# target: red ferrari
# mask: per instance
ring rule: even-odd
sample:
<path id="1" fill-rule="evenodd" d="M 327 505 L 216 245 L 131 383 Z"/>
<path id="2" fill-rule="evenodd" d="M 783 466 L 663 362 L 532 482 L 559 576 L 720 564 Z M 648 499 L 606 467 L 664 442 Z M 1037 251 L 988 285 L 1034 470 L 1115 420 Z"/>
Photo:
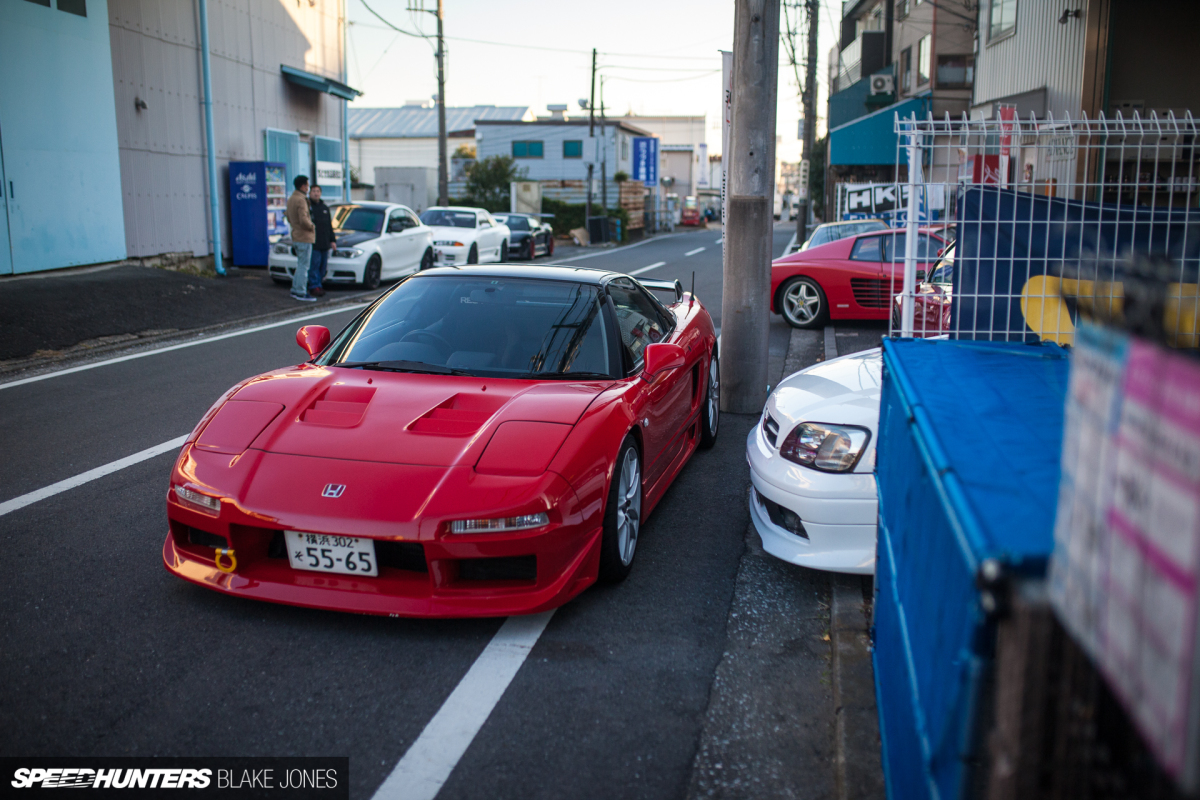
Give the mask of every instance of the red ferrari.
<path id="1" fill-rule="evenodd" d="M 632 567 L 641 525 L 697 448 L 711 447 L 718 432 L 719 370 L 715 331 L 708 310 L 674 283 L 644 281 L 599 270 L 506 265 L 434 269 L 418 273 L 392 287 L 332 340 L 324 326 L 301 327 L 296 339 L 312 357 L 305 363 L 250 378 L 234 386 L 202 417 L 173 467 L 167 499 L 169 530 L 162 553 L 168 570 L 187 580 L 227 594 L 293 605 L 396 616 L 494 616 L 533 613 L 562 605 L 597 580 L 620 582 Z M 664 305 L 646 289 L 673 291 L 673 302 Z"/>
<path id="2" fill-rule="evenodd" d="M 814 328 L 823 326 L 829 319 L 888 319 L 893 296 L 902 290 L 906 232 L 901 230 L 863 233 L 779 258 L 772 263 L 771 309 L 795 328 Z M 946 243 L 940 237 L 922 229 L 918 235 L 918 280 L 922 279 L 925 271 Z"/>

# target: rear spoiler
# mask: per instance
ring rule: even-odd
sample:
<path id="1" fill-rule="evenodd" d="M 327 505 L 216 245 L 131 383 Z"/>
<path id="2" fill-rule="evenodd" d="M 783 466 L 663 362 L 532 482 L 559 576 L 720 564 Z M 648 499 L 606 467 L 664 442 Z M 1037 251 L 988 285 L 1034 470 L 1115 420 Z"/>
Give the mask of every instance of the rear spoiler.
<path id="1" fill-rule="evenodd" d="M 681 282 L 678 280 L 671 281 L 667 280 L 659 280 L 641 279 L 637 279 L 641 285 L 650 290 L 657 290 L 674 292 L 675 298 L 675 303 L 681 301 L 684 293 Z"/>

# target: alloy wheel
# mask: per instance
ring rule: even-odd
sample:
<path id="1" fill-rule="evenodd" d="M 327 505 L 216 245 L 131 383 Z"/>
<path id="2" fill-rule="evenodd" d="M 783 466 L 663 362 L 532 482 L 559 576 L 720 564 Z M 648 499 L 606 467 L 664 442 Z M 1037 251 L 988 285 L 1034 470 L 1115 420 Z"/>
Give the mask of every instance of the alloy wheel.
<path id="1" fill-rule="evenodd" d="M 719 362 L 715 357 L 710 360 L 708 395 L 708 406 L 709 432 L 710 436 L 715 437 L 718 426 L 719 416 L 719 391 L 720 387 L 719 378 Z"/>
<path id="2" fill-rule="evenodd" d="M 640 525 L 641 497 L 640 470 L 636 449 L 629 447 L 622 462 L 618 487 L 617 512 L 618 554 L 623 565 L 627 566 L 632 562 Z"/>
<path id="3" fill-rule="evenodd" d="M 792 322 L 802 325 L 807 325 L 813 323 L 821 313 L 821 297 L 817 287 L 806 281 L 797 281 L 787 288 L 783 297 L 784 312 Z"/>

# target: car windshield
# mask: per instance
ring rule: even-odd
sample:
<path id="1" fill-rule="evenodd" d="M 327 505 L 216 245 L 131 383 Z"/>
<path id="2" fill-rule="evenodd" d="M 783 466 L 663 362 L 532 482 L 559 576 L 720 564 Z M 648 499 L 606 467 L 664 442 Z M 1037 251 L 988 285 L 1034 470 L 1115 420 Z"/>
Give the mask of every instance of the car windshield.
<path id="1" fill-rule="evenodd" d="M 463 228 L 476 228 L 476 215 L 472 212 L 465 212 L 440 209 L 430 209 L 421 214 L 420 218 L 423 223 L 430 226 L 454 227 Z"/>
<path id="2" fill-rule="evenodd" d="M 340 230 L 379 233 L 382 229 L 385 212 L 381 209 L 375 209 L 356 206 L 341 206 L 335 213 L 335 226 Z"/>
<path id="3" fill-rule="evenodd" d="M 529 231 L 530 227 L 528 218 L 513 215 L 505 217 L 496 217 L 499 221 L 505 224 L 513 231 Z"/>
<path id="4" fill-rule="evenodd" d="M 372 368 L 411 371 L 453 371 L 480 376 L 532 378 L 609 377 L 611 373 L 608 336 L 597 287 L 573 282 L 492 277 L 419 275 L 402 282 L 377 305 L 345 329 L 320 363 L 325 365 L 346 364 Z"/>
<path id="5" fill-rule="evenodd" d="M 954 248 L 950 247 L 944 254 L 932 272 L 929 279 L 929 283 L 936 284 L 945 284 L 949 285 L 953 283 L 954 253 Z"/>
<path id="6" fill-rule="evenodd" d="M 688 209 L 694 209 L 698 207 L 697 200 L 695 197 L 689 197 L 685 198 L 683 208 Z"/>

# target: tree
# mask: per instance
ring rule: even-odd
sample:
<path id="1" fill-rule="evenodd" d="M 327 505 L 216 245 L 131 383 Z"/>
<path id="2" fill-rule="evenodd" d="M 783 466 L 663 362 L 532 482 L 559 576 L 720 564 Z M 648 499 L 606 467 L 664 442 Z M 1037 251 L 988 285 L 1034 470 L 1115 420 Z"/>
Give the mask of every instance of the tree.
<path id="1" fill-rule="evenodd" d="M 823 221 L 831 221 L 825 214 L 825 191 L 828 136 L 815 140 L 810 161 L 810 201 L 813 213 L 817 218 Z"/>
<path id="2" fill-rule="evenodd" d="M 495 155 L 477 161 L 468 169 L 465 189 L 468 195 L 481 205 L 490 210 L 497 210 L 507 208 L 511 182 L 523 178 L 527 171 L 526 167 L 519 170 L 511 156 Z"/>
<path id="3" fill-rule="evenodd" d="M 472 159 L 476 158 L 476 147 L 472 144 L 460 144 L 454 152 L 452 158 L 463 158 Z"/>

